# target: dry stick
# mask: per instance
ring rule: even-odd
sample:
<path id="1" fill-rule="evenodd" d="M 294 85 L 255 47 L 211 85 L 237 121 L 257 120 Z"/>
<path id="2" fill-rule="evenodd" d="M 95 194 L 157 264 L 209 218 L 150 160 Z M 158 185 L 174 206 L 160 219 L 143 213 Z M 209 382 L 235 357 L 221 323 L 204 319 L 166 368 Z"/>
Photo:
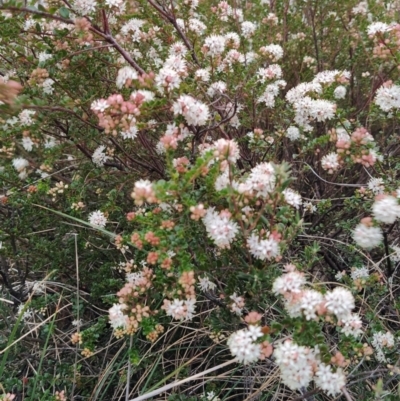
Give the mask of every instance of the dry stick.
<path id="1" fill-rule="evenodd" d="M 182 380 L 173 382 L 158 389 L 143 395 L 130 400 L 131 401 L 142 401 L 160 394 L 175 387 L 179 386 L 183 384 L 202 377 L 207 374 L 222 368 L 231 364 L 237 362 L 237 359 L 233 359 L 209 369 Z"/>
<path id="2" fill-rule="evenodd" d="M 350 395 L 345 387 L 343 387 L 342 390 L 342 392 L 345 397 L 347 401 L 353 401 L 352 397 Z"/>
<path id="3" fill-rule="evenodd" d="M 77 332 L 79 337 L 80 331 L 80 325 L 79 318 L 80 320 L 79 309 L 80 294 L 79 287 L 80 282 L 79 277 L 79 260 L 78 255 L 77 238 L 78 234 L 76 233 L 71 233 L 74 235 L 75 239 L 74 244 L 75 242 L 75 252 L 76 274 L 76 294 L 77 310 L 76 315 L 77 313 Z M 74 377 L 72 391 L 72 397 L 70 398 L 74 399 L 74 394 L 76 383 L 76 379 L 78 355 L 79 341 L 78 341 L 76 345 L 75 359 L 74 368 Z"/>
<path id="4" fill-rule="evenodd" d="M 132 365 L 131 363 L 130 352 L 132 348 L 133 340 L 133 334 L 131 334 L 130 337 L 130 341 L 128 353 L 128 367 L 127 374 L 126 393 L 125 400 L 128 401 L 129 401 L 130 383 L 131 373 L 131 369 Z"/>
<path id="5" fill-rule="evenodd" d="M 8 303 L 14 305 L 14 302 L 3 298 L 0 298 L 0 301 Z"/>

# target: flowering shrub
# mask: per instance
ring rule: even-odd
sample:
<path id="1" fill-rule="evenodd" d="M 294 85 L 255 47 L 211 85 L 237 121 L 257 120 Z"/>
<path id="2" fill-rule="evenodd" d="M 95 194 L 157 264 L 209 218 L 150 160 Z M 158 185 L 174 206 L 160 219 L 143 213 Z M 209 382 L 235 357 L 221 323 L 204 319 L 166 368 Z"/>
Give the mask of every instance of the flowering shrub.
<path id="1" fill-rule="evenodd" d="M 265 1 L 247 2 L 180 0 L 175 2 L 104 0 L 49 1 L 36 3 L 0 2 L 0 111 L 1 193 L 0 272 L 2 279 L 2 314 L 13 321 L 0 327 L 3 359 L 0 366 L 4 401 L 25 393 L 28 400 L 63 400 L 84 397 L 95 400 L 120 398 L 141 400 L 167 393 L 170 399 L 277 399 L 329 399 L 398 400 L 399 394 L 399 272 L 400 252 L 398 220 L 400 216 L 399 140 L 400 94 L 398 1 Z"/>

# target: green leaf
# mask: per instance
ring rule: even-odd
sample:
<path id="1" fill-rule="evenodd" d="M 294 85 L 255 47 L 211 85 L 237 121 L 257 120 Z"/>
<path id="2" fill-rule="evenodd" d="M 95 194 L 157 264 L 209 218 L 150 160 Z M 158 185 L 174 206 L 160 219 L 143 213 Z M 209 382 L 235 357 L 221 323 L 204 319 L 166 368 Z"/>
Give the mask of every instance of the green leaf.
<path id="1" fill-rule="evenodd" d="M 64 18 L 69 18 L 69 10 L 67 8 L 63 7 L 62 7 L 58 10 L 60 15 L 60 16 Z"/>

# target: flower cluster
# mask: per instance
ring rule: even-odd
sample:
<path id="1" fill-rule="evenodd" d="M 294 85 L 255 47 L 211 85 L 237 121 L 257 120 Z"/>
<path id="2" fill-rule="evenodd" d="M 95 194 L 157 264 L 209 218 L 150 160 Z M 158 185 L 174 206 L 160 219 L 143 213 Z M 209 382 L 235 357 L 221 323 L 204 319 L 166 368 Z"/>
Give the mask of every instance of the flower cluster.
<path id="1" fill-rule="evenodd" d="M 295 344 L 293 341 L 288 340 L 276 346 L 273 355 L 275 360 L 281 371 L 281 376 L 283 383 L 293 390 L 299 390 L 308 386 L 313 379 L 316 385 L 322 389 L 326 393 L 333 396 L 337 395 L 346 384 L 346 378 L 341 368 L 333 372 L 331 366 L 325 364 L 320 361 L 318 349 L 313 349 Z"/>
<path id="2" fill-rule="evenodd" d="M 388 331 L 389 332 L 383 333 L 385 332 L 378 332 L 374 333 L 372 341 L 372 344 L 375 349 L 376 353 L 376 357 L 378 361 L 383 362 L 387 362 L 387 359 L 385 355 L 384 349 L 387 348 L 393 348 L 395 344 L 395 339 L 393 335 L 393 334 Z"/>
<path id="3" fill-rule="evenodd" d="M 246 365 L 269 357 L 272 353 L 272 348 L 268 341 L 258 342 L 258 340 L 264 336 L 260 326 L 255 325 L 249 325 L 247 329 L 243 329 L 235 332 L 228 339 L 227 343 L 233 356 L 240 362 Z"/>
<path id="4" fill-rule="evenodd" d="M 317 291 L 306 287 L 307 282 L 303 273 L 296 270 L 295 266 L 287 264 L 286 269 L 288 272 L 277 278 L 273 284 L 273 293 L 284 296 L 285 308 L 291 317 L 296 317 L 303 316 L 308 320 L 318 320 L 318 317 L 330 314 L 336 316 L 337 325 L 341 327 L 341 331 L 346 335 L 357 337 L 362 333 L 362 323 L 360 317 L 352 312 L 355 307 L 355 303 L 354 298 L 350 291 L 338 286 L 324 295 Z"/>
<path id="5" fill-rule="evenodd" d="M 239 230 L 238 224 L 231 220 L 231 213 L 226 210 L 219 213 L 215 211 L 214 207 L 207 209 L 207 210 L 202 220 L 206 228 L 207 233 L 209 237 L 213 240 L 216 245 L 221 248 L 229 248 L 231 243 L 235 238 Z"/>

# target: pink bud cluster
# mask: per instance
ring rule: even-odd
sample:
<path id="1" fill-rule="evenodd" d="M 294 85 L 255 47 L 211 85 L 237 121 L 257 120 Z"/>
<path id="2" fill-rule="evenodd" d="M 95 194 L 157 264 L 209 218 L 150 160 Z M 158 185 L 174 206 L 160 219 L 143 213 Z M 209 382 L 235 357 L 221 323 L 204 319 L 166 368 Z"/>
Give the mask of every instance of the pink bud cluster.
<path id="1" fill-rule="evenodd" d="M 352 160 L 356 163 L 360 163 L 366 167 L 369 167 L 374 165 L 376 161 L 376 154 L 373 150 L 369 149 L 367 145 L 374 141 L 372 136 L 364 127 L 360 127 L 355 130 L 351 135 L 349 139 L 339 139 L 336 144 L 337 151 L 340 156 L 351 155 Z"/>
<path id="2" fill-rule="evenodd" d="M 126 277 L 127 281 L 122 289 L 116 294 L 119 298 L 119 304 L 115 304 L 109 311 L 110 322 L 115 331 L 115 335 L 118 337 L 136 332 L 140 325 L 140 323 L 144 317 L 149 317 L 151 313 L 150 307 L 140 302 L 145 302 L 146 292 L 152 285 L 152 281 L 154 278 L 153 270 L 145 266 L 140 272 L 132 273 L 128 273 Z"/>
<path id="3" fill-rule="evenodd" d="M 162 144 L 163 150 L 173 149 L 176 150 L 178 146 L 179 142 L 180 142 L 188 136 L 187 130 L 182 124 L 178 126 L 173 125 L 169 125 L 166 132 L 165 133 L 160 139 L 160 144 Z"/>
<path id="4" fill-rule="evenodd" d="M 90 109 L 96 114 L 99 120 L 99 125 L 105 129 L 105 133 L 117 136 L 117 131 L 128 132 L 135 126 L 136 121 L 136 117 L 140 115 L 140 108 L 146 98 L 139 90 L 138 92 L 132 93 L 128 101 L 125 101 L 122 95 L 118 94 L 111 95 L 106 99 L 100 99 L 93 102 Z"/>
<path id="5" fill-rule="evenodd" d="M 151 182 L 148 180 L 139 180 L 134 184 L 134 188 L 132 193 L 131 194 L 131 195 L 134 200 L 136 205 L 140 206 L 145 202 L 152 203 L 156 203 L 159 201 L 158 200 L 153 189 Z"/>
<path id="6" fill-rule="evenodd" d="M 22 89 L 22 85 L 15 81 L 11 80 L 4 82 L 0 77 L 0 105 L 3 103 L 8 104 L 12 104 L 14 101 L 16 97 Z"/>
<path id="7" fill-rule="evenodd" d="M 386 27 L 382 26 L 383 28 L 370 35 L 374 42 L 373 57 L 379 58 L 385 60 L 392 57 L 395 57 L 396 53 L 400 51 L 400 24 L 397 23 Z"/>
<path id="8" fill-rule="evenodd" d="M 321 159 L 321 164 L 322 168 L 330 173 L 332 173 L 340 168 L 344 164 L 346 156 L 350 158 L 353 162 L 361 164 L 366 167 L 369 167 L 374 165 L 377 159 L 377 151 L 370 146 L 374 143 L 374 139 L 370 133 L 363 127 L 358 127 L 350 136 L 346 133 L 339 135 L 337 135 L 335 130 L 330 131 L 332 139 L 336 140 L 336 153 L 333 152 L 326 155 Z"/>

